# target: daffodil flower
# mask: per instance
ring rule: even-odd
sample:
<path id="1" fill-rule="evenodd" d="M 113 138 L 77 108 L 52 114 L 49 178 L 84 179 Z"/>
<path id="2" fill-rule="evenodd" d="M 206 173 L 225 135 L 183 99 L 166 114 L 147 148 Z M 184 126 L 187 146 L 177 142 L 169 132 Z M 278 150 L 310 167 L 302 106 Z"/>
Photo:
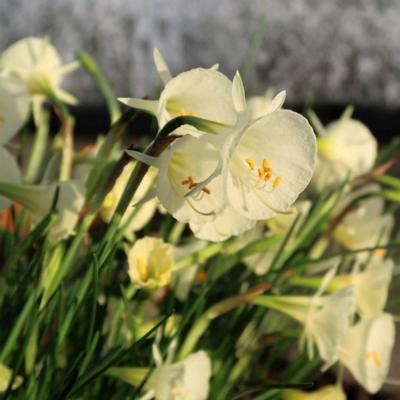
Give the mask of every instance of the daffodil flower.
<path id="1" fill-rule="evenodd" d="M 21 80 L 17 78 L 0 75 L 0 145 L 7 143 L 18 131 L 23 125 L 27 117 L 29 109 L 29 96 L 25 84 Z"/>
<path id="2" fill-rule="evenodd" d="M 338 360 L 338 346 L 343 336 L 350 326 L 350 323 L 355 311 L 355 290 L 354 286 L 348 286 L 330 295 L 322 295 L 332 277 L 332 270 L 325 277 L 320 288 L 313 297 L 301 296 L 260 296 L 253 301 L 254 303 L 277 310 L 293 318 L 304 326 L 303 334 L 300 340 L 300 346 L 302 347 L 306 344 L 307 355 L 311 360 L 314 356 L 314 342 L 318 349 L 320 357 L 324 360 L 327 366 L 331 365 Z"/>
<path id="3" fill-rule="evenodd" d="M 147 386 L 152 388 L 152 395 L 157 400 L 205 400 L 208 398 L 209 386 L 209 381 L 211 374 L 211 362 L 206 352 L 202 351 L 198 351 L 180 362 L 172 364 L 167 363 L 162 365 L 157 368 L 150 378 Z"/>
<path id="4" fill-rule="evenodd" d="M 319 155 L 313 182 L 314 187 L 319 191 L 328 186 L 339 184 L 345 180 L 348 175 L 353 177 L 358 176 L 370 170 L 375 161 L 377 153 L 377 144 L 376 140 L 370 131 L 364 124 L 357 120 L 351 118 L 349 110 L 346 110 L 342 117 L 337 121 L 331 123 L 324 127 L 313 112 L 310 116 L 315 128 L 319 134 L 318 143 L 318 155 Z"/>
<path id="5" fill-rule="evenodd" d="M 177 116 L 188 115 L 194 116 L 220 124 L 222 126 L 231 126 L 235 124 L 237 116 L 232 101 L 231 93 L 232 83 L 227 77 L 213 68 L 208 69 L 198 68 L 183 72 L 172 78 L 166 63 L 157 49 L 154 54 L 155 63 L 165 84 L 164 88 L 160 95 L 159 100 L 147 100 L 131 98 L 119 98 L 119 101 L 129 106 L 149 113 L 157 117 L 158 123 L 160 128 L 164 126 L 167 122 Z"/>
<path id="6" fill-rule="evenodd" d="M 153 353 L 157 367 L 144 386 L 149 391 L 139 400 L 149 400 L 154 398 L 156 400 L 204 400 L 208 399 L 209 389 L 209 381 L 211 374 L 211 363 L 210 359 L 205 351 L 199 351 L 190 355 L 182 361 L 176 363 L 172 363 L 167 359 L 164 363 L 156 346 L 153 346 Z M 138 386 L 146 376 L 149 368 L 112 367 L 108 370 L 107 374 L 122 380 L 134 386 Z"/>
<path id="7" fill-rule="evenodd" d="M 282 393 L 283 400 L 346 400 L 346 396 L 344 392 L 342 387 L 338 385 L 328 385 L 316 390 L 308 392 L 299 390 L 283 390 Z"/>
<path id="8" fill-rule="evenodd" d="M 195 234 L 204 239 L 213 240 L 223 240 L 230 236 L 239 234 L 254 227 L 255 221 L 270 218 L 279 213 L 285 213 L 308 184 L 313 172 L 316 150 L 314 133 L 306 120 L 298 114 L 291 111 L 279 109 L 283 100 L 281 94 L 272 102 L 278 105 L 270 112 L 253 122 L 248 120 L 248 112 L 243 85 L 238 72 L 233 81 L 232 92 L 233 102 L 238 115 L 237 123 L 232 129 L 218 135 L 209 135 L 207 140 L 220 150 L 222 162 L 221 173 L 226 194 L 226 205 L 215 218 L 202 224 L 192 222 L 191 227 Z M 200 184 L 189 193 L 193 193 L 202 189 Z"/>
<path id="9" fill-rule="evenodd" d="M 344 336 L 339 347 L 339 358 L 341 363 L 351 372 L 354 377 L 369 393 L 374 394 L 381 388 L 387 376 L 390 365 L 391 354 L 395 341 L 395 326 L 393 318 L 390 314 L 383 314 L 369 319 L 363 319 L 350 328 Z"/>
<path id="10" fill-rule="evenodd" d="M 200 224 L 208 220 L 212 220 L 224 206 L 225 200 L 225 194 L 222 188 L 222 176 L 217 176 L 206 185 L 202 185 L 197 193 L 186 195 L 201 183 L 208 180 L 218 169 L 220 164 L 220 154 L 214 146 L 202 137 L 197 138 L 190 135 L 186 135 L 175 140 L 165 149 L 160 157 L 151 157 L 135 151 L 127 151 L 127 153 L 138 160 L 155 167 L 158 169 L 155 194 L 167 211 L 180 221 Z"/>
<path id="11" fill-rule="evenodd" d="M 75 226 L 78 221 L 80 212 L 84 203 L 84 184 L 80 181 L 74 180 L 44 185 L 29 185 L 17 183 L 12 183 L 0 180 L 0 194 L 19 203 L 31 212 L 34 223 L 38 222 L 44 218 L 51 210 L 56 193 L 58 189 L 58 197 L 56 205 L 56 209 L 58 212 L 58 218 L 48 235 L 49 240 L 53 242 L 63 239 L 73 234 Z"/>
<path id="12" fill-rule="evenodd" d="M 137 240 L 128 252 L 129 275 L 132 282 L 136 286 L 149 289 L 153 289 L 165 286 L 170 284 L 173 270 L 175 266 L 175 261 L 172 254 L 172 247 L 161 239 L 150 237 L 146 237 Z"/>
<path id="13" fill-rule="evenodd" d="M 389 288 L 391 282 L 394 266 L 393 262 L 390 258 L 385 260 L 372 260 L 368 265 L 366 269 L 362 271 L 349 274 L 335 276 L 331 281 L 327 290 L 337 290 L 349 285 L 354 285 L 356 292 L 356 299 L 357 309 L 362 318 L 370 318 L 382 313 L 386 304 Z"/>
<path id="14" fill-rule="evenodd" d="M 333 234 L 335 240 L 347 248 L 353 250 L 372 247 L 388 243 L 394 223 L 393 215 L 384 213 L 385 201 L 380 197 L 374 196 L 362 200 L 355 204 L 354 209 L 349 211 L 337 226 Z M 338 207 L 338 214 L 355 197 L 366 193 L 380 190 L 379 185 L 371 184 L 362 189 L 348 195 Z M 357 256 L 361 260 L 365 258 L 369 254 L 361 254 Z"/>
<path id="15" fill-rule="evenodd" d="M 154 198 L 135 207 L 135 205 L 142 201 L 153 185 L 157 172 L 154 168 L 150 168 L 144 177 L 135 194 L 128 209 L 122 217 L 121 226 L 125 226 L 124 235 L 129 238 L 131 238 L 134 232 L 140 230 L 150 221 L 157 209 L 157 199 Z M 133 161 L 126 165 L 120 175 L 117 179 L 112 189 L 110 190 L 105 198 L 100 210 L 101 216 L 106 222 L 110 221 L 112 216 L 123 193 L 131 173 L 137 162 Z"/>
<path id="16" fill-rule="evenodd" d="M 50 95 L 54 95 L 60 100 L 74 105 L 77 101 L 75 97 L 60 88 L 63 76 L 73 71 L 78 67 L 78 63 L 62 64 L 59 54 L 48 38 L 29 37 L 18 41 L 5 50 L 0 57 L 0 71 L 5 74 L 18 77 L 24 81 L 32 97 L 35 120 L 38 120 L 41 105 L 45 98 Z"/>

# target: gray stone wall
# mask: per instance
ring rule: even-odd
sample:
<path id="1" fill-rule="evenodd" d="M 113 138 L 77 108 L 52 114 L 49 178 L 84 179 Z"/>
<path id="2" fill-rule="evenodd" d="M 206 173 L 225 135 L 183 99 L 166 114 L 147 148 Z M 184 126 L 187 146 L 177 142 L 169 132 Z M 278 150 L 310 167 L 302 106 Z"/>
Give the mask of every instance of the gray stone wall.
<path id="1" fill-rule="evenodd" d="M 268 85 L 287 89 L 290 102 L 297 102 L 315 96 L 319 102 L 352 102 L 365 105 L 400 106 L 400 1 L 395 0 L 152 0 L 0 0 L 0 50 L 19 38 L 30 35 L 49 35 L 65 60 L 71 60 L 76 50 L 84 50 L 94 55 L 108 75 L 119 96 L 143 96 L 152 93 L 160 84 L 152 62 L 152 48 L 159 47 L 174 73 L 198 65 L 207 66 L 219 62 L 222 71 L 230 75 L 242 65 L 256 31 L 261 36 L 260 45 L 246 71 L 246 82 L 250 92 L 261 93 Z M 80 71 L 67 81 L 67 87 L 86 104 L 95 104 L 101 101 L 91 80 Z"/>

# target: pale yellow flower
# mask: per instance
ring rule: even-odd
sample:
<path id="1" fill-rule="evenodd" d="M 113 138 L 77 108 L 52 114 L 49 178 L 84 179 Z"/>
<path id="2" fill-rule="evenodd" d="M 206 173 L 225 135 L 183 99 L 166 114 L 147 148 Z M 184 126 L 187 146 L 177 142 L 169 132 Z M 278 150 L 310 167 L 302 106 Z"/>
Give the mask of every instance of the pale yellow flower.
<path id="1" fill-rule="evenodd" d="M 146 237 L 137 240 L 128 252 L 129 275 L 133 284 L 146 289 L 153 289 L 165 286 L 170 284 L 173 270 L 175 266 L 175 261 L 172 255 L 172 247 L 161 239 L 152 237 Z"/>
<path id="2" fill-rule="evenodd" d="M 12 370 L 11 370 L 5 365 L 1 363 L 0 364 L 0 393 L 6 391 L 7 388 L 12 376 Z M 18 388 L 22 383 L 23 382 L 23 378 L 21 376 L 17 376 L 15 380 L 14 381 L 12 388 L 13 390 Z"/>

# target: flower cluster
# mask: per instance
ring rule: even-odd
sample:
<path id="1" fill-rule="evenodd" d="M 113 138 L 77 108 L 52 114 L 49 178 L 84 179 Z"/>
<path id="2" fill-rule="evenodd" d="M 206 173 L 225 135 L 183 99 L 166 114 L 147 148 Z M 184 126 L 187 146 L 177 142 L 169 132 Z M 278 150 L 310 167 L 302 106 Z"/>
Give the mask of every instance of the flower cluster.
<path id="1" fill-rule="evenodd" d="M 154 50 L 154 61 L 164 86 L 157 100 L 116 97 L 97 63 L 86 53 L 78 53 L 78 62 L 64 65 L 48 39 L 31 37 L 17 42 L 0 54 L 0 390 L 8 398 L 92 398 L 178 400 L 261 398 L 345 400 L 348 387 L 356 383 L 373 395 L 387 383 L 396 383 L 398 379 L 389 372 L 394 348 L 398 275 L 398 236 L 395 214 L 400 202 L 400 180 L 390 174 L 396 141 L 378 156 L 376 140 L 365 125 L 352 117 L 352 108 L 347 108 L 339 120 L 324 126 L 312 110 L 307 113 L 316 133 L 303 115 L 283 108 L 287 92 L 268 89 L 265 95 L 247 98 L 239 71 L 231 80 L 216 67 L 192 69 L 173 76 L 159 50 Z M 80 64 L 94 79 L 108 104 L 110 131 L 78 151 L 74 145 L 74 116 L 68 106 L 77 100 L 61 88 L 62 77 Z M 324 373 L 329 384 L 311 391 L 298 390 Z M 60 131 L 49 141 L 51 111 L 60 121 Z M 144 150 L 134 148 L 143 128 L 137 121 L 142 117 L 150 138 L 140 137 Z M 24 144 L 32 137 L 32 146 L 27 150 Z"/>

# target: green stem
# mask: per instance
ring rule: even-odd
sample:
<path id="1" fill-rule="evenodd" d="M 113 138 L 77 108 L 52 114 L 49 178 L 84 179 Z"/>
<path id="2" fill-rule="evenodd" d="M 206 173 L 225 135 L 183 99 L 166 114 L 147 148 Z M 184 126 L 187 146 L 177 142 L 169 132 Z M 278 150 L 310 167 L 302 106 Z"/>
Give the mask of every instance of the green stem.
<path id="1" fill-rule="evenodd" d="M 49 131 L 49 113 L 42 109 L 42 112 L 39 125 L 37 128 L 36 133 L 34 140 L 31 154 L 27 168 L 25 179 L 26 183 L 33 183 L 37 178 L 40 167 L 47 147 L 47 143 Z"/>

